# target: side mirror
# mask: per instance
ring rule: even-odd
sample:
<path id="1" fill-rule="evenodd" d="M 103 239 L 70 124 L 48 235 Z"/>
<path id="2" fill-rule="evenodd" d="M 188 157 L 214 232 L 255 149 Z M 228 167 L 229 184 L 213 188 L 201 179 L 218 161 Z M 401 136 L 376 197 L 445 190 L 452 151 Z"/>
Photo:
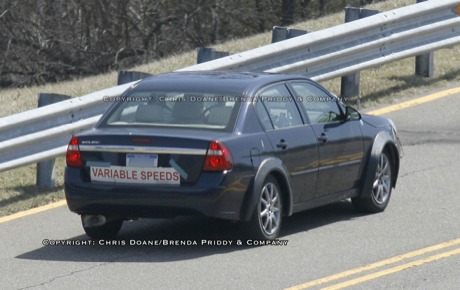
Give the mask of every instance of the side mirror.
<path id="1" fill-rule="evenodd" d="M 346 106 L 345 119 L 346 121 L 350 121 L 361 120 L 361 115 L 355 108 L 348 106 Z"/>

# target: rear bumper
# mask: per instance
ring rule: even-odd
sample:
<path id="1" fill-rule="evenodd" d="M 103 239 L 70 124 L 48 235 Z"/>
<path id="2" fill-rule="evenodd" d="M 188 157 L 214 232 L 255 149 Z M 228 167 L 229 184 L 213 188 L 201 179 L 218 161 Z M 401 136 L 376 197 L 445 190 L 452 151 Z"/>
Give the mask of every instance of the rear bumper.
<path id="1" fill-rule="evenodd" d="M 99 214 L 114 215 L 125 218 L 140 218 L 171 217 L 181 215 L 202 215 L 210 217 L 234 220 L 240 220 L 244 200 L 252 177 L 248 175 L 235 177 L 235 174 L 213 173 L 203 174 L 194 186 L 170 186 L 126 184 L 117 184 L 86 182 L 82 181 L 80 169 L 66 168 L 65 173 L 65 193 L 69 209 L 79 214 Z"/>

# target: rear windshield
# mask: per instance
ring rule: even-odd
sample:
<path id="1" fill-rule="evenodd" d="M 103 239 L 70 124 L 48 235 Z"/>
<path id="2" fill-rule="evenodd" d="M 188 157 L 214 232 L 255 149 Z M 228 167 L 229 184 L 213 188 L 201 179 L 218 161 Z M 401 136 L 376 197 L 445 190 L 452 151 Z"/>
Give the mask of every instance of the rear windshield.
<path id="1" fill-rule="evenodd" d="M 175 91 L 173 92 L 134 92 L 130 94 L 119 97 L 118 102 L 115 108 L 104 120 L 102 126 L 149 126 L 172 127 L 195 128 L 232 131 L 240 105 L 239 97 L 226 94 L 197 92 L 195 93 Z"/>

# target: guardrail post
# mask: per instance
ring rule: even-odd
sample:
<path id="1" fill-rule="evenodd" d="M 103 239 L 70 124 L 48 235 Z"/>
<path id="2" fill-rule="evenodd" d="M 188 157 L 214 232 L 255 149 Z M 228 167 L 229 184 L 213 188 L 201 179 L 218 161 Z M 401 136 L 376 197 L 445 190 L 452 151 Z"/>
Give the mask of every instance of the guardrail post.
<path id="1" fill-rule="evenodd" d="M 280 41 L 288 39 L 288 29 L 284 27 L 274 26 L 272 30 L 272 39 L 271 43 L 275 43 Z"/>
<path id="2" fill-rule="evenodd" d="M 360 71 L 352 74 L 343 76 L 341 79 L 341 92 L 340 94 L 341 98 L 347 98 L 359 96 L 360 84 Z M 346 23 L 370 16 L 371 16 L 381 12 L 377 10 L 362 9 L 350 7 L 345 7 L 345 21 Z M 358 105 L 359 108 L 359 102 Z"/>
<path id="3" fill-rule="evenodd" d="M 297 29 L 287 28 L 286 27 L 274 26 L 272 30 L 272 43 L 273 43 L 300 36 L 308 33 L 309 31 Z"/>
<path id="4" fill-rule="evenodd" d="M 228 56 L 231 54 L 228 52 L 217 51 L 213 48 L 199 47 L 201 48 L 197 48 L 197 64 L 198 64 L 210 61 L 224 57 Z"/>
<path id="5" fill-rule="evenodd" d="M 152 76 L 152 74 L 142 72 L 132 71 L 119 71 L 118 74 L 117 85 L 120 85 L 143 79 L 147 77 Z"/>
<path id="6" fill-rule="evenodd" d="M 425 54 L 416 56 L 415 69 L 415 74 L 418 76 L 426 77 L 430 78 L 433 76 L 434 72 L 434 52 L 432 52 Z M 416 3 L 418 3 L 426 1 L 427 0 L 417 0 Z"/>
<path id="7" fill-rule="evenodd" d="M 51 188 L 55 187 L 55 159 L 50 159 L 48 160 L 42 161 L 37 164 L 36 181 L 36 185 L 40 187 Z M 51 104 L 70 99 L 70 96 L 55 94 L 43 93 L 39 93 L 38 98 L 38 107 L 42 107 Z"/>

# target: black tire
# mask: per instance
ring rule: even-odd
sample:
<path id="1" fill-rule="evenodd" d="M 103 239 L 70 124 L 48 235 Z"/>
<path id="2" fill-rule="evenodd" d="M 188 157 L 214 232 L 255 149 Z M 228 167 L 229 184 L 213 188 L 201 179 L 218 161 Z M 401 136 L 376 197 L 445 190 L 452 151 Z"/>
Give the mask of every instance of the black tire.
<path id="1" fill-rule="evenodd" d="M 362 197 L 352 198 L 352 202 L 354 206 L 358 211 L 370 213 L 375 213 L 384 211 L 388 204 L 390 200 L 392 188 L 392 179 L 393 165 L 391 160 L 390 155 L 387 151 L 384 151 L 380 154 L 374 180 L 372 186 L 371 192 L 367 193 L 363 192 L 361 196 Z"/>
<path id="2" fill-rule="evenodd" d="M 91 239 L 98 240 L 108 240 L 116 238 L 116 237 L 120 230 L 123 223 L 123 219 L 114 219 L 107 222 L 103 225 L 101 226 L 91 227 L 87 227 L 83 226 L 85 232 Z M 83 224 L 83 219 L 82 222 Z"/>
<path id="3" fill-rule="evenodd" d="M 281 227 L 283 213 L 282 194 L 280 187 L 276 179 L 272 176 L 268 176 L 265 180 L 261 189 L 257 196 L 257 201 L 251 219 L 247 225 L 247 234 L 249 238 L 260 240 L 274 240 L 278 237 Z"/>

